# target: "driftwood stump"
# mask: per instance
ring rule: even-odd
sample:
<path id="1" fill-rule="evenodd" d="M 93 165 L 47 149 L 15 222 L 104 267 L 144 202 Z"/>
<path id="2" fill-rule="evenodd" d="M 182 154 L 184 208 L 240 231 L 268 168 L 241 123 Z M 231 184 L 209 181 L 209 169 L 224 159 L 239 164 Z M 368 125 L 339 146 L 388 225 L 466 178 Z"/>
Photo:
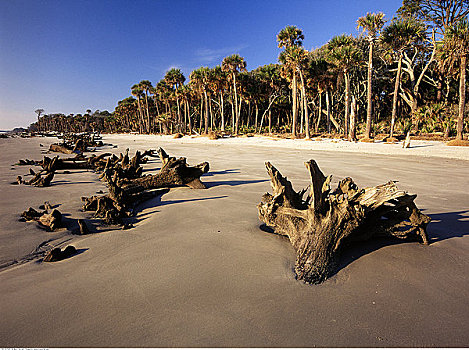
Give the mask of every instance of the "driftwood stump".
<path id="1" fill-rule="evenodd" d="M 89 151 L 89 147 L 96 147 L 103 146 L 103 142 L 95 140 L 99 137 L 94 134 L 86 133 L 79 133 L 77 134 L 71 133 L 60 136 L 58 137 L 62 139 L 62 143 L 55 143 L 50 145 L 49 151 L 53 152 L 57 152 L 66 154 L 70 154 L 74 153 L 79 154 Z"/>
<path id="2" fill-rule="evenodd" d="M 109 158 L 101 176 L 107 183 L 109 191 L 109 195 L 86 197 L 82 197 L 83 206 L 83 210 L 88 211 L 95 211 L 95 216 L 103 218 L 105 223 L 112 224 L 120 224 L 122 218 L 132 216 L 135 208 L 138 204 L 149 199 L 166 192 L 169 188 L 179 186 L 186 186 L 199 189 L 206 188 L 204 184 L 200 181 L 200 177 L 209 170 L 209 164 L 205 162 L 193 167 L 189 166 L 186 162 L 186 158 L 181 158 L 169 157 L 161 147 L 158 151 L 159 156 L 162 163 L 162 167 L 158 173 L 153 175 L 141 176 L 142 171 L 140 165 L 142 153 L 137 152 L 136 156 L 129 161 L 127 151 L 120 162 L 113 162 Z M 142 154 L 146 155 L 154 151 L 147 151 Z M 128 168 L 125 164 L 129 164 Z"/>
<path id="3" fill-rule="evenodd" d="M 49 208 L 41 212 L 36 211 L 34 208 L 30 207 L 27 211 L 25 211 L 20 215 L 24 220 L 29 221 L 35 221 L 39 223 L 41 227 L 42 227 L 49 231 L 52 231 L 62 226 L 62 215 L 57 209 L 53 209 Z"/>
<path id="4" fill-rule="evenodd" d="M 63 251 L 60 248 L 56 248 L 47 253 L 43 260 L 45 262 L 54 262 L 63 260 L 68 258 L 78 253 L 74 246 L 71 245 L 66 247 Z"/>
<path id="5" fill-rule="evenodd" d="M 341 249 L 349 242 L 364 240 L 380 235 L 420 241 L 424 244 L 429 244 L 426 228 L 431 219 L 419 211 L 414 202 L 416 197 L 398 189 L 393 181 L 374 187 L 359 189 L 350 177 L 340 181 L 337 188 L 332 191 L 330 187 L 331 175 L 326 178 L 313 159 L 305 163 L 311 177 L 311 183 L 309 192 L 305 189 L 299 192 L 294 191 L 292 185 L 274 166 L 267 162 L 266 167 L 271 180 L 273 194 L 266 193 L 258 207 L 260 220 L 274 229 L 276 233 L 287 236 L 297 253 L 295 269 L 297 279 L 310 283 L 320 283 L 332 275 L 336 270 Z"/>

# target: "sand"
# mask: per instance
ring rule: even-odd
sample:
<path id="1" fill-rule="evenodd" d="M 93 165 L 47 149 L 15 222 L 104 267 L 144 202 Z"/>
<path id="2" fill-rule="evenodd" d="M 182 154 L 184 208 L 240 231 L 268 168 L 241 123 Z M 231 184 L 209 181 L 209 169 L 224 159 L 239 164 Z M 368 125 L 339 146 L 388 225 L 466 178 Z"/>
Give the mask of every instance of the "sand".
<path id="1" fill-rule="evenodd" d="M 253 138 L 212 140 L 186 137 L 174 140 L 169 137 L 126 135 L 108 135 L 104 141 L 118 145 L 117 151 L 163 147 L 170 155 L 185 156 L 191 164 L 209 160 L 212 171 L 201 179 L 209 188 L 205 190 L 177 189 L 142 205 L 133 229 L 108 231 L 86 236 L 74 236 L 65 231 L 48 233 L 41 230 L 33 223 L 18 222 L 19 213 L 31 206 L 35 207 L 48 200 L 72 218 L 89 217 L 80 211 L 80 196 L 106 189 L 94 173 L 86 171 L 58 174 L 50 188 L 9 185 L 16 177 L 27 173 L 28 167 L 9 166 L 21 158 L 38 159 L 54 138 L 0 139 L 0 174 L 0 260 L 4 266 L 13 260 L 20 262 L 3 268 L 0 272 L 0 345 L 4 347 L 281 347 L 463 347 L 469 344 L 469 225 L 469 148 L 448 147 L 439 142 L 412 141 L 413 148 L 406 150 L 394 145 L 293 140 L 277 141 L 259 137 Z M 343 253 L 339 272 L 321 285 L 306 285 L 293 279 L 295 252 L 286 239 L 261 231 L 256 206 L 263 193 L 271 189 L 263 163 L 268 159 L 292 181 L 296 190 L 308 184 L 308 176 L 302 162 L 313 158 L 325 173 L 334 175 L 335 182 L 349 175 L 361 186 L 375 185 L 390 180 L 399 180 L 398 187 L 419 195 L 415 202 L 433 220 L 428 229 L 432 245 L 379 240 L 351 247 Z M 45 263 L 23 258 L 47 239 L 50 245 L 72 243 L 81 253 L 62 262 Z M 145 166 L 153 172 L 160 167 L 156 159 Z"/>

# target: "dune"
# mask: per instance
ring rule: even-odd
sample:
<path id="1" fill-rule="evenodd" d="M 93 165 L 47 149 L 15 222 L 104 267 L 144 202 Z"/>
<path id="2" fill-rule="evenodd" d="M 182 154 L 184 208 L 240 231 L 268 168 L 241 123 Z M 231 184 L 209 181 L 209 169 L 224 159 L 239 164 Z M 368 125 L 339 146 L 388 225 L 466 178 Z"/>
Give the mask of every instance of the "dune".
<path id="1" fill-rule="evenodd" d="M 131 230 L 101 230 L 86 236 L 71 235 L 69 231 L 45 232 L 35 224 L 18 221 L 20 213 L 31 206 L 37 207 L 47 200 L 69 218 L 89 218 L 89 214 L 80 211 L 82 197 L 107 188 L 91 170 L 57 174 L 51 187 L 37 188 L 10 184 L 17 176 L 26 174 L 30 168 L 10 165 L 24 158 L 39 159 L 55 138 L 0 139 L 0 215 L 2 226 L 0 232 L 0 344 L 4 347 L 465 347 L 469 342 L 469 277 L 469 196 L 469 152 L 467 148 L 449 147 L 437 141 L 412 141 L 409 150 L 398 144 L 292 140 L 276 140 L 266 137 L 217 139 L 144 135 L 104 135 L 104 142 L 119 146 L 100 151 L 123 152 L 162 147 L 171 155 L 187 157 L 189 164 L 210 161 L 210 172 L 202 177 L 207 189 L 176 188 L 165 194 L 142 204 Z M 343 252 L 339 272 L 320 285 L 307 285 L 294 279 L 295 253 L 287 239 L 261 230 L 256 207 L 265 192 L 271 190 L 263 162 L 270 161 L 298 188 L 309 185 L 303 162 L 314 158 L 325 173 L 334 175 L 333 182 L 350 175 L 359 186 L 371 186 L 397 179 L 399 188 L 417 194 L 416 205 L 433 220 L 428 227 L 431 245 L 385 239 L 353 245 Z M 60 262 L 44 263 L 32 252 L 73 244 L 80 253 Z M 151 172 L 160 168 L 160 161 L 154 158 L 144 167 Z"/>

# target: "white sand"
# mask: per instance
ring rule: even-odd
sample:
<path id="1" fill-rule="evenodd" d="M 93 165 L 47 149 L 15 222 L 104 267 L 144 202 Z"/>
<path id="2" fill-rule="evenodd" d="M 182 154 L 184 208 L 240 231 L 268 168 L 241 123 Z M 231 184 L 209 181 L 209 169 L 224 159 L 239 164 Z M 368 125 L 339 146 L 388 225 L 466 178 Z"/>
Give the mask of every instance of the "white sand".
<path id="1" fill-rule="evenodd" d="M 71 236 L 66 232 L 46 233 L 29 223 L 17 222 L 18 214 L 29 206 L 37 206 L 46 200 L 59 205 L 58 209 L 74 218 L 88 216 L 80 211 L 80 196 L 93 194 L 104 186 L 93 172 L 73 172 L 69 175 L 59 174 L 51 187 L 43 189 L 9 185 L 17 176 L 27 173 L 27 167 L 9 167 L 20 158 L 40 159 L 39 142 L 47 148 L 53 139 L 1 139 L 0 208 L 0 260 L 20 259 L 43 241 L 53 238 L 52 245 L 67 239 L 83 253 L 61 262 L 18 264 L 0 271 L 0 346 L 21 347 L 146 347 L 265 347 L 382 347 L 468 346 L 469 342 L 469 207 L 468 148 L 446 147 L 440 142 L 412 141 L 413 149 L 402 150 L 401 145 L 335 143 L 297 140 L 274 141 L 263 138 L 226 139 L 213 141 L 203 138 L 172 139 L 158 136 L 110 135 L 104 141 L 119 145 L 118 151 L 163 147 L 170 155 L 187 157 L 190 164 L 210 161 L 211 172 L 201 180 L 210 188 L 204 190 L 176 189 L 143 205 L 134 229 L 103 232 L 83 237 Z M 388 240 L 371 242 L 349 248 L 343 255 L 339 272 L 320 286 L 308 286 L 294 280 L 293 270 L 295 253 L 286 239 L 260 231 L 256 206 L 264 192 L 271 190 L 263 164 L 268 159 L 292 181 L 296 190 L 307 185 L 308 176 L 302 162 L 312 158 L 316 160 L 325 174 L 334 174 L 335 181 L 350 175 L 361 187 L 399 179 L 399 187 L 418 194 L 416 204 L 434 219 L 427 229 L 433 242 L 430 246 L 408 243 L 391 244 Z M 159 169 L 160 161 L 153 161 L 145 166 L 152 171 Z"/>
<path id="2" fill-rule="evenodd" d="M 380 141 L 374 143 L 358 142 L 351 142 L 339 139 L 323 139 L 315 140 L 293 139 L 282 139 L 266 136 L 240 137 L 227 137 L 216 140 L 210 140 L 206 137 L 190 136 L 185 136 L 179 139 L 175 139 L 171 136 L 143 135 L 138 135 L 139 140 L 144 140 L 151 142 L 170 141 L 177 144 L 211 144 L 236 145 L 274 148 L 282 148 L 317 151 L 331 151 L 350 152 L 368 154 L 431 157 L 454 159 L 469 160 L 469 147 L 461 147 L 447 146 L 446 142 L 436 141 L 411 140 L 410 147 L 405 149 L 402 146 L 403 142 L 399 142 L 394 144 L 390 144 Z M 133 139 L 133 135 L 112 135 L 113 140 L 126 142 Z"/>

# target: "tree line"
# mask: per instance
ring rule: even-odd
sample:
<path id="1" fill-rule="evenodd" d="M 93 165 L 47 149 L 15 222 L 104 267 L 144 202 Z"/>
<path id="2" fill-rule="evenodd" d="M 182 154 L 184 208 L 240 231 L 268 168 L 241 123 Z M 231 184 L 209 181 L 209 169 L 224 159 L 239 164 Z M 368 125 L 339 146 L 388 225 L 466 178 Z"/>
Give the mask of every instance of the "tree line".
<path id="1" fill-rule="evenodd" d="M 118 102 L 113 112 L 99 111 L 67 116 L 62 114 L 45 115 L 42 109 L 35 110 L 39 120 L 31 125 L 32 130 L 54 130 L 62 132 L 97 131 L 104 132 L 173 133 L 207 133 L 211 130 L 233 133 L 290 133 L 294 137 L 311 137 L 313 133 L 341 134 L 351 140 L 355 140 L 360 133 L 366 140 L 383 133 L 392 138 L 396 133 L 441 133 L 445 138 L 453 136 L 461 140 L 468 127 L 464 125 L 467 58 L 469 51 L 469 0 L 404 0 L 395 17 L 388 21 L 383 13 L 369 13 L 357 19 L 357 28 L 362 32 L 357 36 L 345 34 L 335 36 L 321 47 L 308 50 L 303 47 L 304 32 L 296 26 L 286 26 L 276 36 L 278 47 L 282 49 L 277 62 L 248 71 L 245 59 L 237 54 L 226 57 L 216 67 L 201 67 L 192 71 L 187 79 L 178 67 L 168 70 L 163 78 L 154 84 L 145 79 L 130 88 L 131 96 Z"/>

